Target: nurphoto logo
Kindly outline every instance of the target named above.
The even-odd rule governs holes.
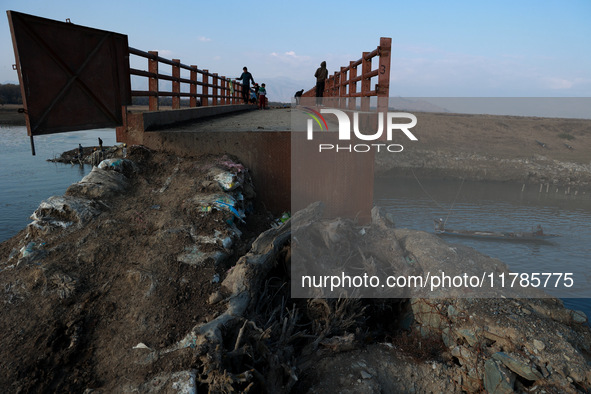
[[[410,113],[402,112],[389,112],[385,113],[377,112],[378,123],[377,127],[377,131],[361,131],[359,125],[359,112],[353,111],[353,121],[351,122],[349,115],[345,112],[337,109],[329,108],[320,109],[320,113],[309,108],[305,108],[311,112],[305,112],[312,117],[307,120],[307,140],[314,140],[314,120],[319,127],[320,132],[328,131],[327,123],[322,114],[331,114],[336,116],[338,123],[338,137],[339,141],[351,141],[352,133],[358,140],[365,141],[376,141],[383,140],[382,136],[385,128],[386,132],[386,141],[391,142],[393,139],[394,131],[402,131],[407,138],[412,141],[419,141],[409,130],[417,124],[417,120],[416,116]],[[333,144],[321,143],[319,146],[319,152],[327,151],[344,152],[355,152],[362,153],[374,150],[379,152],[383,149],[391,153],[402,152],[403,148],[401,144],[374,143],[348,144]],[[407,123],[397,123],[394,119],[407,119],[411,121]],[[386,125],[384,128],[384,118],[386,118]]]

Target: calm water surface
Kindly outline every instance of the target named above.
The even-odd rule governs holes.
[[[90,130],[86,131],[65,133],[35,137],[36,156],[31,156],[30,141],[23,126],[0,126],[0,242],[4,241],[15,235],[31,221],[29,217],[42,201],[53,195],[63,195],[68,186],[77,181],[91,171],[91,166],[87,165],[83,166],[47,162],[46,160],[60,155],[65,151],[77,148],[79,143],[85,146],[98,146],[98,136],[103,140],[106,146],[115,144],[115,129]]]
[[[538,187],[532,186],[522,191],[522,184],[514,184],[452,181],[402,180],[376,180],[375,195],[376,204],[382,206],[393,214],[397,227],[401,227],[433,232],[433,218],[444,218],[447,228],[457,229],[504,231],[531,231],[532,227],[541,224],[545,232],[561,235],[550,243],[537,243],[482,240],[445,237],[446,242],[463,244],[506,263],[512,272],[573,272],[577,285],[567,294],[560,294],[568,308],[584,310],[591,317],[591,269],[591,194],[565,195],[563,189],[556,192],[556,188],[550,187],[547,194],[545,185],[541,194]]]

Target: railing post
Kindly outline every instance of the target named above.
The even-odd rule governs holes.
[[[221,104],[224,105],[228,104],[227,103],[227,95],[226,84],[226,80],[224,76],[222,76],[221,79],[221,95],[223,96],[221,100]]]
[[[196,102],[197,84],[196,86],[197,78],[197,66],[195,65],[191,65],[192,70],[190,70],[190,79],[192,82],[190,86],[190,94],[191,94],[189,102],[190,107],[193,108],[197,106]]]
[[[339,88],[340,92],[339,94],[340,98],[340,103],[339,107],[342,108],[346,108],[347,104],[347,95],[348,97],[347,90],[347,71],[346,67],[341,67],[340,76],[340,84]]]
[[[180,83],[177,79],[172,82],[172,90],[173,94],[172,101],[172,109],[180,109]],[[172,78],[180,78],[180,59],[171,59],[174,64],[172,67]]]
[[[356,83],[354,80],[357,76],[357,67],[353,65],[355,62],[350,60],[349,71],[349,109],[351,110],[355,110],[356,108],[356,97],[354,96],[356,92]]]
[[[371,80],[367,76],[371,71],[371,59],[368,59],[369,52],[363,52],[362,57],[362,68],[361,91],[362,96],[361,99],[361,111],[369,111],[370,107],[370,102],[369,93],[371,90]]]
[[[158,77],[149,77],[149,90],[151,93],[155,93],[155,95],[149,95],[149,111],[158,111],[159,107],[158,92]],[[149,54],[156,57],[148,59],[148,71],[153,74],[158,74],[158,61],[157,59],[158,55],[158,51],[149,51]]]
[[[232,96],[232,99],[231,104],[236,104],[236,81],[231,81],[232,85],[232,89],[230,89],[230,96]]]
[[[378,111],[383,112],[384,116],[388,109],[389,103],[390,70],[391,60],[391,38],[381,37],[380,40],[380,44],[378,52],[379,54],[378,77],[378,84],[376,87],[376,91],[378,98]]]
[[[331,106],[338,107],[338,92],[337,88],[338,84],[338,72],[335,71],[333,75],[330,91],[330,96],[334,97],[331,100]]]
[[[212,84],[213,85],[212,92],[212,105],[214,106],[218,104],[218,75],[217,73],[213,73]]]
[[[340,106],[340,90],[341,76],[339,71],[335,71],[334,76],[334,84],[333,88],[335,99],[335,107],[339,108]]]
[[[209,81],[208,74],[209,76],[208,70],[203,70],[203,75],[202,96],[202,100],[201,105],[204,106],[208,106],[209,104],[208,92],[209,90]]]

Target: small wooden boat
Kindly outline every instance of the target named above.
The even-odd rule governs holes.
[[[545,242],[560,236],[555,234],[545,234],[540,224],[536,227],[535,231],[527,232],[507,232],[485,231],[463,230],[454,230],[446,228],[445,227],[443,219],[435,219],[435,233],[439,235],[443,235],[478,239],[489,240],[499,240],[520,241],[525,242],[529,241],[538,242]]]

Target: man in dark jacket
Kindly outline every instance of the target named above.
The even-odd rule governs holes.
[[[255,83],[251,73],[248,72],[247,67],[243,67],[243,72],[239,78],[237,78],[237,80],[241,80],[243,85],[242,92],[243,99],[245,104],[248,104],[249,100],[250,90],[250,84],[251,80],[254,84]]]
[[[314,75],[317,79],[316,86],[316,104],[319,105],[321,104],[325,86],[325,82],[328,77],[328,71],[326,67],[326,63],[324,60],[316,71]]]

